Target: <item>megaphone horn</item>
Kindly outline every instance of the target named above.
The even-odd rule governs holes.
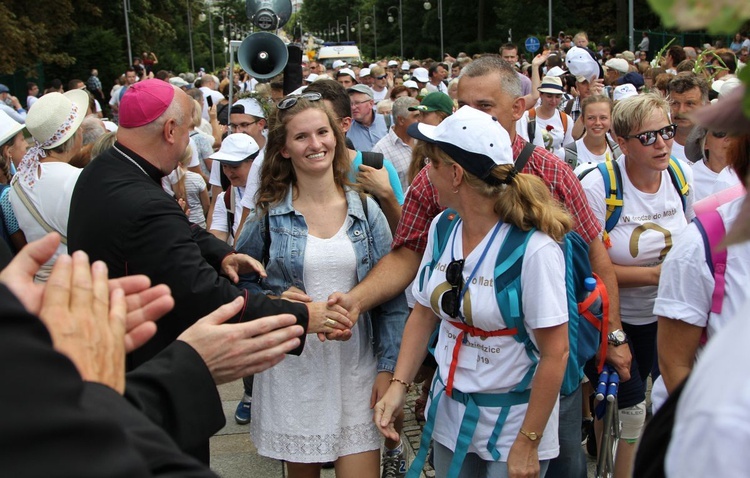
[[[282,72],[288,60],[288,51],[286,46],[280,38],[273,34],[265,32],[258,32],[247,36],[242,42],[238,50],[238,60],[242,68],[250,75],[259,80],[270,79]]]

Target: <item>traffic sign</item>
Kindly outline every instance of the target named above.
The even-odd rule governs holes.
[[[525,42],[525,46],[526,50],[532,53],[534,53],[539,50],[540,46],[540,44],[539,40],[535,37],[528,37]]]

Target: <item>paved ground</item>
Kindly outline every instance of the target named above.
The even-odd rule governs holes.
[[[233,417],[237,402],[243,393],[242,380],[218,387],[220,392],[227,421],[227,425],[211,439],[211,461],[212,469],[224,478],[280,478],[285,476],[283,471],[281,462],[258,456],[249,436],[249,426],[236,425]],[[408,440],[403,440],[407,447],[407,460],[411,461],[415,455],[415,450],[418,450],[421,433],[421,425],[414,419],[413,404],[419,388],[417,385],[408,396],[405,411],[404,434]],[[595,463],[589,458],[588,467],[588,477],[594,477]],[[426,478],[434,477],[434,472],[427,464],[422,476]],[[331,478],[335,476],[333,470],[323,470],[322,478]]]

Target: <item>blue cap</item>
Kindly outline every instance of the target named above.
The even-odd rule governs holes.
[[[597,283],[596,279],[592,277],[589,277],[584,280],[584,286],[587,291],[592,291],[596,289]]]
[[[4,84],[0,84],[0,94],[4,93],[8,93],[10,92],[9,88],[5,85]]]

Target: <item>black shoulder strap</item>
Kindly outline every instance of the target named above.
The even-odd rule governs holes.
[[[263,220],[264,222],[264,232],[263,230],[264,244],[262,258],[262,263],[265,267],[267,265],[270,259],[270,248],[271,242],[269,214],[267,210]]]
[[[367,166],[371,167],[375,169],[381,169],[383,166],[384,155],[382,153],[372,152],[368,152],[362,151],[362,163]]]
[[[567,103],[564,110],[566,114],[571,115],[572,113],[574,103],[576,99],[575,98],[571,98]]]
[[[522,172],[522,171],[530,158],[536,146],[532,143],[528,142],[519,154],[515,161],[515,167],[518,172]]]
[[[577,145],[575,141],[565,146],[564,150],[565,154],[565,161],[571,168],[575,170],[578,165],[577,150]]]

